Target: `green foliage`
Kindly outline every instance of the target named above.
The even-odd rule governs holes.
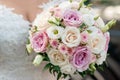
[[[44,56],[43,61],[47,61],[50,62],[50,60],[47,54],[45,53],[37,53],[43,56],[43,58]]]
[[[30,39],[27,39],[26,44],[30,44]]]
[[[62,73],[60,71],[57,76],[57,80],[59,80],[62,75]]]
[[[95,67],[99,70],[104,71],[105,68],[109,66],[108,65],[107,62],[103,62],[103,63],[104,64],[100,65],[95,64]]]
[[[90,0],[87,0],[83,3],[86,5],[88,5],[90,2]]]
[[[78,10],[80,10],[80,9],[84,4],[87,0],[81,0],[79,4],[79,6]]]
[[[91,30],[87,30],[88,33],[92,33],[92,31]]]
[[[83,23],[80,27],[80,31],[82,32],[83,31],[87,28],[87,25]]]
[[[87,70],[82,72],[78,72],[80,76],[85,77],[87,75],[93,75],[94,73],[94,71],[92,71],[89,69]]]
[[[104,71],[104,69],[108,66],[106,62],[105,61],[102,65],[98,65],[94,63],[90,64],[89,70],[88,68],[86,71],[80,72],[77,71],[78,74],[79,72],[79,75],[82,75],[80,76],[85,77],[87,75],[93,75],[96,70],[96,69]]]
[[[62,77],[66,78],[66,77],[70,75],[62,73],[59,66],[56,66],[50,63],[49,63],[47,64],[46,64],[43,70],[50,70],[48,71],[52,74],[54,74],[54,76],[57,75],[57,80],[58,80]]]
[[[49,20],[48,21],[49,23],[53,25],[59,26],[59,23]]]
[[[72,3],[73,0],[68,0]]]

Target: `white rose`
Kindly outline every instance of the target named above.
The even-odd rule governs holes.
[[[80,12],[83,14],[90,14],[94,16],[97,16],[96,11],[95,13],[94,9],[89,8],[91,9],[83,7],[81,9],[80,7]]]
[[[72,2],[72,3],[69,1],[66,1],[62,2],[59,6],[59,8],[63,9],[61,10],[72,9],[78,9],[79,7],[79,3],[75,1]]]
[[[96,63],[99,65],[103,64],[104,60],[105,61],[107,57],[107,52],[106,51],[102,51],[99,58],[97,59]]]
[[[100,52],[104,50],[106,43],[106,39],[102,32],[100,31],[102,30],[100,30],[95,27],[89,27],[91,28],[87,29],[91,31],[91,33],[89,33],[88,44],[94,54],[100,54]]]
[[[54,65],[56,65],[61,66],[67,64],[69,59],[68,60],[68,56],[59,52],[59,51],[55,49],[51,49],[48,53],[48,58],[49,56],[50,62]]]
[[[53,39],[57,39],[61,37],[63,33],[64,30],[65,29],[59,26],[52,26],[50,27],[46,30],[46,32],[49,38]]]
[[[75,67],[74,67],[70,64],[68,64],[61,67],[61,72],[67,74],[74,74],[75,70],[76,71]]]
[[[84,23],[90,27],[94,25],[95,22],[94,17],[94,16],[90,14],[85,14],[84,13],[83,18]]]
[[[48,22],[49,18],[51,17],[51,13],[47,11],[43,11],[41,14],[37,15],[37,16],[34,21],[33,24],[33,26],[37,26],[39,30],[47,29],[50,25]]]
[[[75,47],[79,45],[81,40],[80,32],[79,29],[78,29],[75,27],[70,27],[68,25],[64,32],[64,35],[62,36],[62,40],[64,44],[65,44],[69,47]]]
[[[101,29],[105,27],[105,24],[102,18],[100,16],[95,22],[95,26]]]

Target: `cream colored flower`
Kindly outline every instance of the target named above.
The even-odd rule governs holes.
[[[74,1],[71,3],[70,1],[66,1],[62,3],[58,6],[63,10],[70,9],[76,9],[76,11],[79,7],[79,3],[75,1]]]
[[[74,74],[74,73],[76,70],[74,66],[70,64],[68,64],[61,67],[61,72],[67,74]]]
[[[99,58],[97,59],[96,63],[99,65],[103,64],[104,60],[105,61],[107,57],[107,52],[106,51],[102,51]]]
[[[48,28],[50,25],[48,22],[49,18],[51,17],[51,13],[47,11],[44,11],[40,14],[38,14],[33,23],[33,26],[37,26],[39,30],[43,30]]]
[[[49,56],[50,62],[54,65],[56,65],[61,66],[67,64],[69,59],[68,60],[68,56],[59,52],[59,51],[55,49],[51,49],[48,53],[48,58]]]
[[[68,26],[65,30],[63,37],[62,35],[62,40],[64,44],[65,44],[69,47],[75,47],[79,45],[81,40],[80,32],[79,29],[78,29],[75,27],[70,27]]]
[[[87,30],[91,30],[91,33],[89,34],[88,45],[91,49],[93,53],[97,54],[101,54],[99,53],[104,50],[106,43],[106,39],[102,32],[100,31],[102,30],[100,30],[95,27],[91,27]]]

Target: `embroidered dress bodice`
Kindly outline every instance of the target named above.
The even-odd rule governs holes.
[[[28,56],[25,49],[25,44],[28,36],[28,32],[30,23],[26,20],[23,19],[22,15],[15,14],[13,11],[15,9],[11,8],[8,8],[2,5],[0,5],[0,80],[57,80],[52,78],[54,77],[52,76],[46,72],[42,72],[42,68],[44,64],[40,64],[42,65],[40,67],[36,67],[32,65],[33,54],[32,56]]]

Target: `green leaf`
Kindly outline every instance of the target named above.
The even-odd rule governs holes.
[[[80,31],[83,32],[81,31],[85,31],[85,30],[88,26],[87,25],[83,23],[80,27]]]
[[[54,77],[55,75],[57,72],[57,71],[53,69],[53,73]]]
[[[48,21],[49,23],[55,25],[59,26],[59,23],[49,20]]]
[[[93,20],[97,20],[99,17],[100,16],[97,16],[93,18],[95,19]]]
[[[61,78],[62,74],[61,71],[59,74],[58,72],[57,79],[58,80]]]
[[[83,72],[78,72],[80,76],[85,77],[86,74]]]
[[[63,76],[65,79],[68,75],[69,74],[63,74]]]
[[[92,6],[94,4],[88,4],[87,6],[88,8]]]
[[[72,3],[73,0],[68,0]]]
[[[79,27],[81,28],[85,28],[86,25],[84,23]]]
[[[88,33],[92,33],[92,31],[91,30],[87,30]]]
[[[32,28],[31,26],[31,32],[34,33],[38,31],[37,27],[38,28],[37,26],[33,26]]]
[[[30,44],[30,39],[27,39],[26,44]]]
[[[31,44],[26,44],[26,49],[28,53],[28,54],[32,53],[33,49],[32,50]]]
[[[52,75],[52,72],[53,68],[49,68],[49,71]]]
[[[39,53],[40,54],[43,55],[44,58],[43,61],[47,61],[50,62],[50,60],[47,54],[45,53],[41,53],[43,54]]]
[[[101,29],[103,30],[101,31],[106,32],[110,29],[112,28],[110,27],[112,27],[116,24],[116,20],[112,19],[114,20],[109,21],[105,26],[105,27]]]
[[[86,0],[81,0],[79,6],[78,10],[80,10],[80,9],[84,4],[85,1],[88,1]]]
[[[56,18],[55,16],[55,18],[57,22],[61,22],[61,19],[60,18]]]
[[[96,70],[95,63],[91,63],[93,64],[90,64],[90,71],[93,72]]]
[[[54,68],[56,71],[60,71],[60,67],[58,66],[54,66]]]
[[[43,70],[44,71],[50,68],[52,65],[53,64],[49,63],[47,64],[46,64]]]

